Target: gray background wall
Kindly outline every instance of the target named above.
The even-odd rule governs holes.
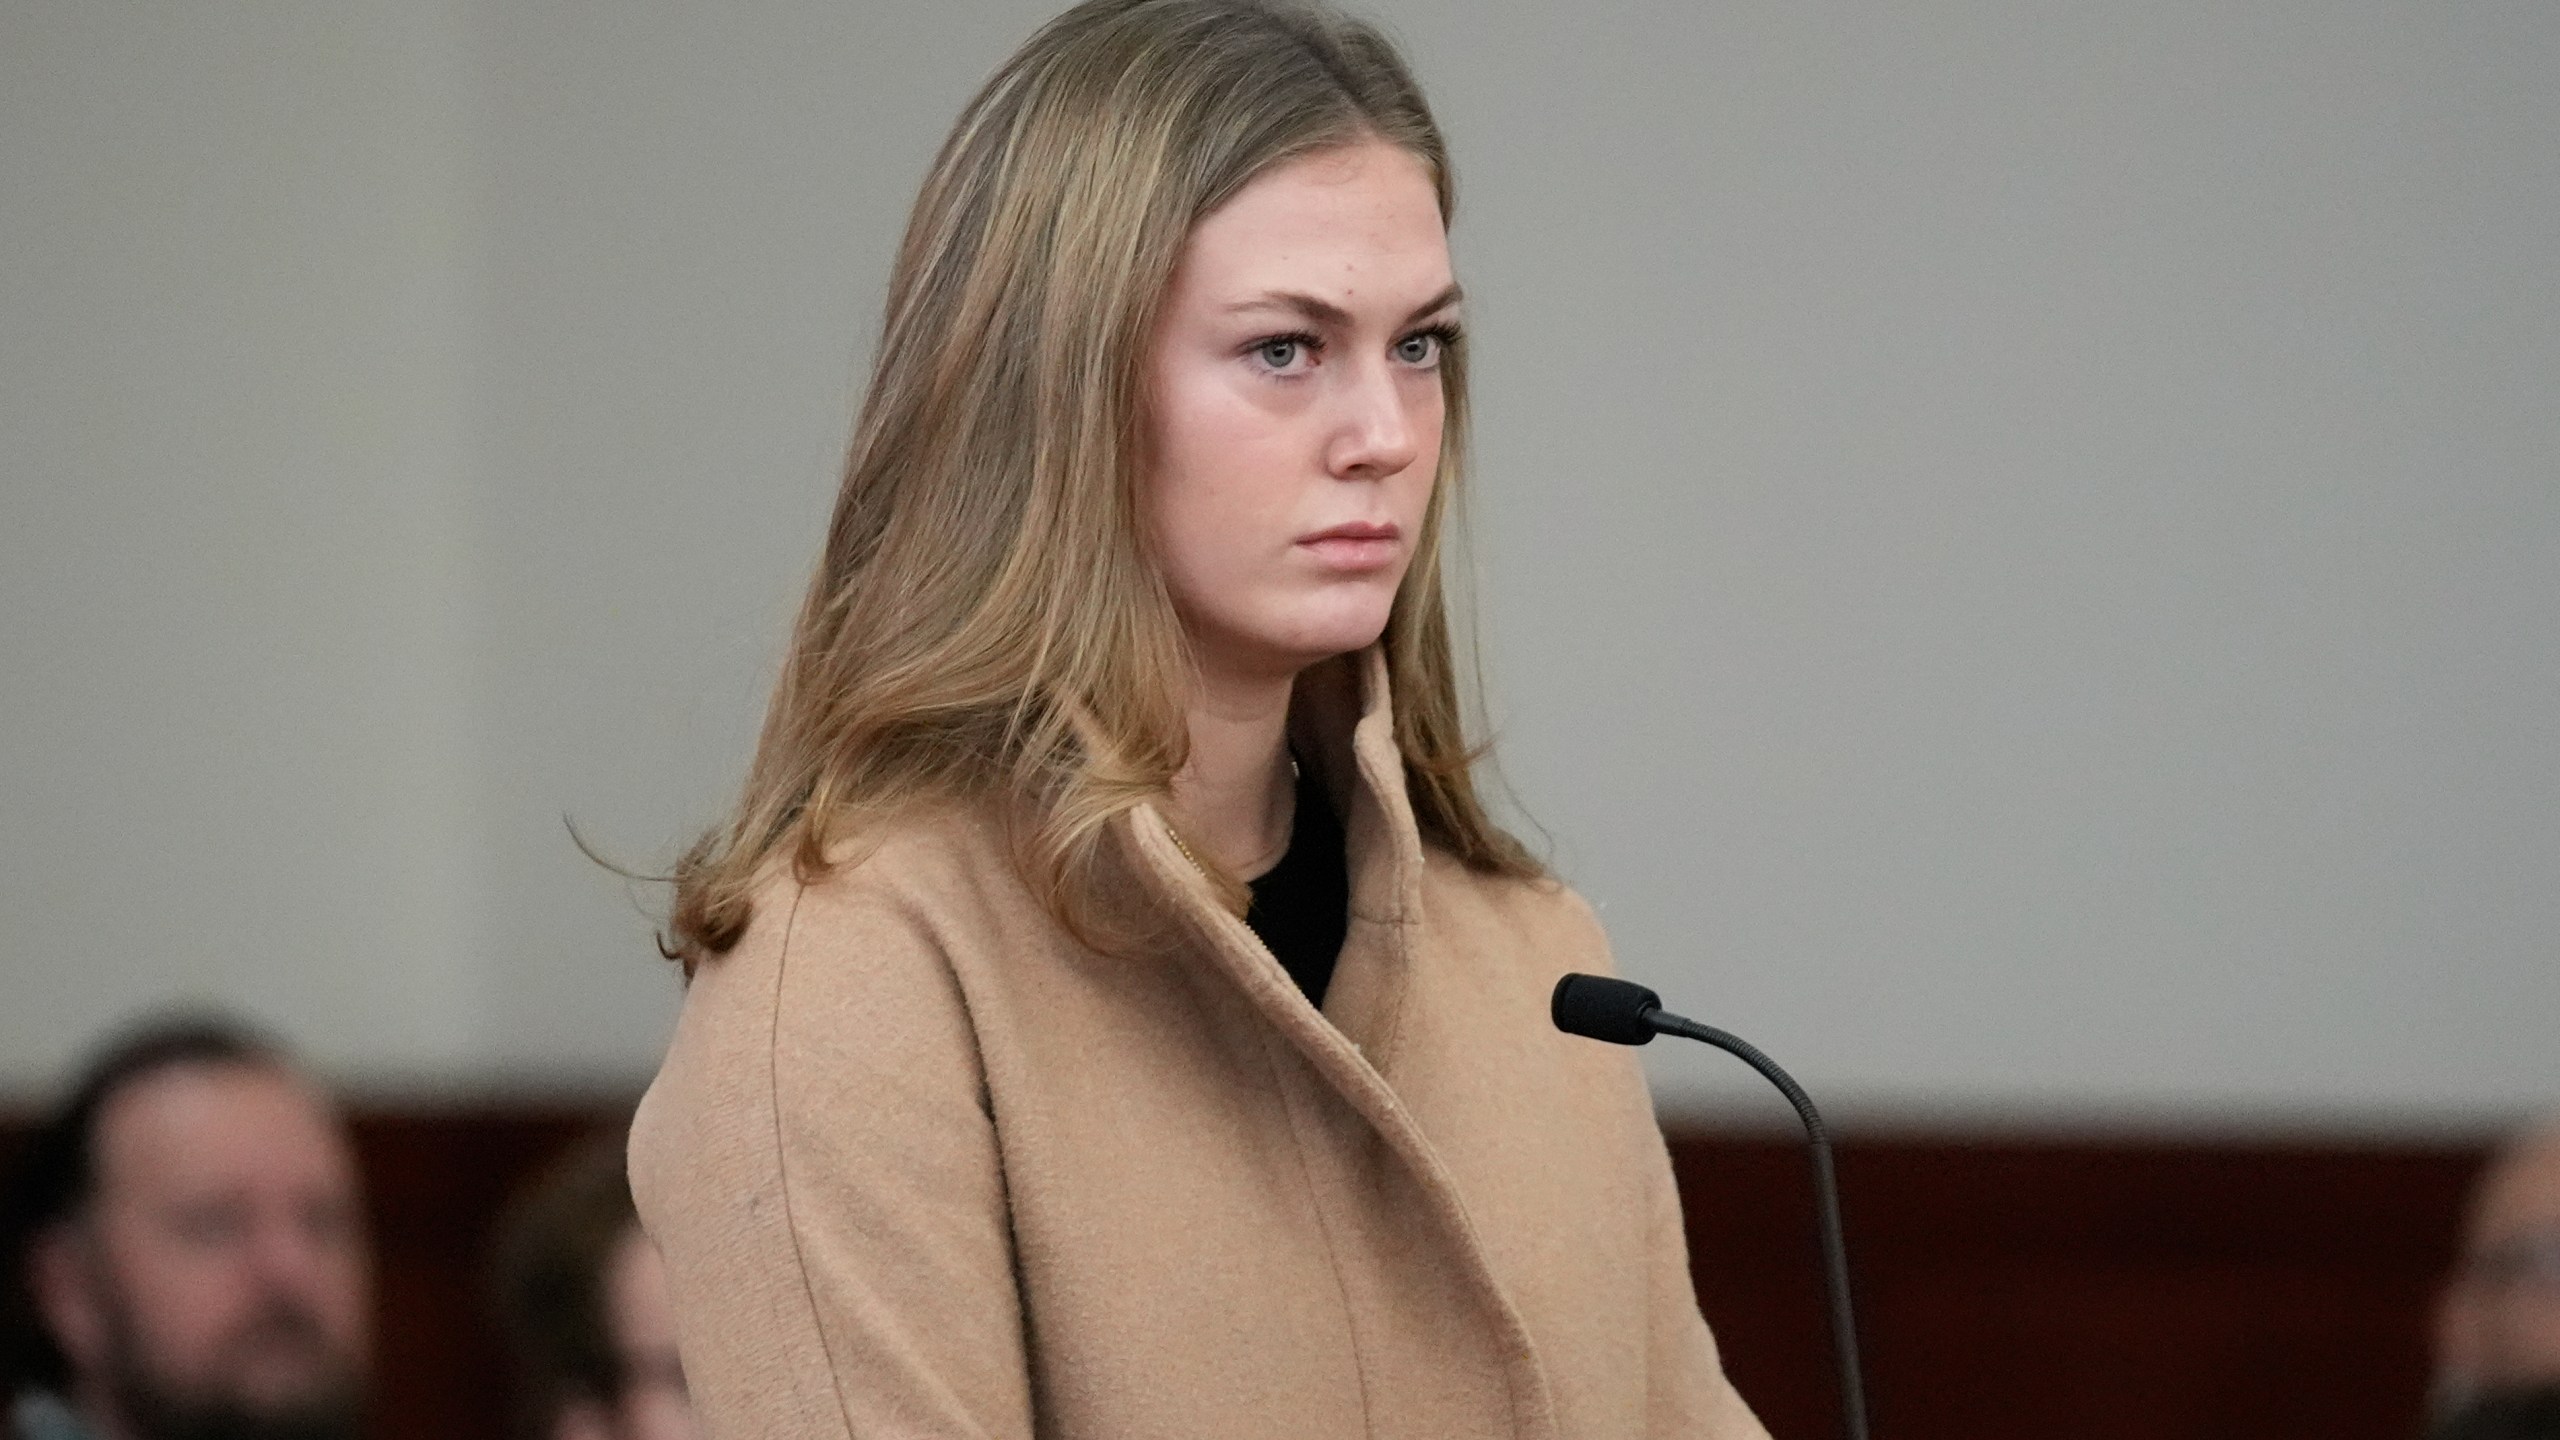
[[[1636,971],[1685,1008],[1753,1035],[1842,1108],[1876,1119],[2382,1128],[2469,1126],[2560,1099],[2560,494],[2559,9],[2540,4],[2173,0],[2151,6],[1401,3],[1372,6],[1408,43],[1457,146],[1482,433],[1473,500],[1489,680],[1507,775]],[[790,605],[816,542],[898,226],[933,146],[971,89],[1050,5],[11,2],[0,13],[0,948],[0,1096],[34,1092],[113,1016],[179,994],[237,1001],[370,1089],[581,1090],[645,1077],[675,1003],[637,891],[578,858],[562,823],[644,868],[716,815],[743,764]],[[1668,1108],[1764,1114],[1714,1056],[1653,1050]]]

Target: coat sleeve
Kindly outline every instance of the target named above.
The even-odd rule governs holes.
[[[864,895],[840,874],[808,890],[786,888],[768,900],[739,948],[702,966],[690,988],[668,1056],[634,1123],[630,1156],[635,1198],[668,1267],[687,1382],[712,1440],[840,1440],[885,1435],[1027,1440],[1033,1433],[1024,1337],[1000,1162],[973,1036],[959,988],[925,924],[892,896]]]
[[[1713,1440],[1768,1440],[1766,1432],[1725,1374],[1715,1344],[1698,1305],[1688,1258],[1682,1209],[1666,1151],[1660,1145],[1648,1186],[1649,1259],[1651,1274],[1648,1434],[1657,1437],[1709,1437]]]

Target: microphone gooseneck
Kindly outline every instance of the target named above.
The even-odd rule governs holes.
[[[1656,992],[1627,980],[1569,973],[1558,981],[1551,999],[1551,1017],[1559,1031],[1623,1045],[1647,1044],[1658,1032],[1705,1042],[1741,1059],[1776,1087],[1794,1107],[1807,1135],[1814,1173],[1820,1238],[1847,1440],[1868,1440],[1868,1423],[1851,1298],[1833,1155],[1828,1132],[1808,1093],[1765,1053],[1732,1033],[1662,1010]]]

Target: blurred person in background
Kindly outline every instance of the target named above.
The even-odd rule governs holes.
[[[534,1440],[695,1440],[699,1435],[681,1368],[662,1261],[639,1225],[624,1168],[623,1137],[619,1131],[592,1139],[564,1156],[512,1207],[501,1227],[497,1281],[500,1317],[517,1370],[524,1403],[522,1433]]]
[[[2437,1317],[2438,1384],[2443,1413],[2436,1440],[2560,1440],[2560,1120],[2554,1119],[2511,1142],[2486,1171],[2475,1193],[2457,1267],[2442,1296]]]
[[[16,1440],[339,1440],[359,1434],[369,1370],[371,1269],[355,1156],[336,1106],[275,1044],[221,1019],[187,1018],[144,1025],[115,1041],[92,1062],[31,1140],[6,1210],[10,1289],[5,1381]]]

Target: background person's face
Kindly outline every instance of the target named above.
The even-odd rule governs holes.
[[[2560,1132],[2549,1132],[2524,1143],[2502,1158],[2484,1183],[2476,1203],[2459,1268],[2442,1301],[2438,1318],[2439,1361],[2444,1381],[2457,1390],[2532,1384],[2560,1384]]]
[[[1378,638],[1417,543],[1437,466],[1444,412],[1436,328],[1454,323],[1455,299],[1442,219],[1427,171],[1408,152],[1376,141],[1303,158],[1263,173],[1195,227],[1168,293],[1149,356],[1154,455],[1147,491],[1150,529],[1173,596],[1206,669],[1239,675],[1291,674],[1318,660],[1366,646]]]
[[[663,1262],[654,1244],[636,1227],[626,1231],[616,1248],[606,1276],[608,1315],[624,1372],[624,1386],[619,1400],[620,1440],[696,1440],[699,1436],[682,1370]]]
[[[552,1440],[699,1440],[699,1430],[683,1374],[663,1262],[653,1242],[636,1225],[626,1230],[615,1246],[604,1273],[605,1316],[621,1372],[621,1389],[609,1402],[588,1398],[564,1405],[551,1429]]]
[[[308,1085],[290,1074],[260,1065],[183,1066],[143,1079],[112,1101],[99,1119],[96,1190],[78,1234],[66,1240],[45,1290],[47,1315],[88,1396],[105,1398],[136,1426],[173,1429],[216,1415],[285,1433],[328,1434],[352,1421],[360,1399],[369,1342],[369,1277],[353,1156],[332,1112]]]

